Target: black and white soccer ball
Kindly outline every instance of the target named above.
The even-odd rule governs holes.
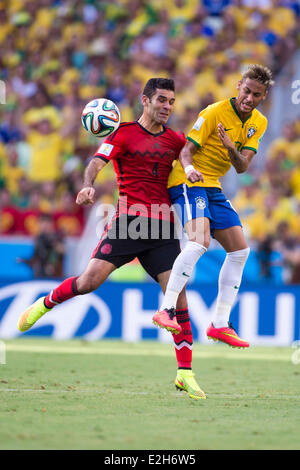
[[[103,98],[99,98],[91,101],[85,106],[82,112],[81,118],[83,126],[88,132],[97,137],[105,137],[109,135],[116,130],[119,126],[121,117],[120,112],[116,104],[110,100]]]

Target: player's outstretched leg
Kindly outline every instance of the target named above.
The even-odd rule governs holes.
[[[206,398],[205,394],[198,385],[194,377],[192,370],[192,357],[193,337],[191,325],[188,310],[188,308],[176,310],[177,320],[182,329],[181,333],[177,335],[173,334],[174,345],[176,354],[178,369],[175,381],[175,385],[178,390],[188,392],[189,397],[196,400]]]
[[[45,297],[41,297],[23,312],[18,321],[18,328],[21,332],[25,332],[31,328],[36,322],[38,320],[46,313],[51,310],[51,308],[47,308],[44,303]]]
[[[206,248],[198,243],[192,241],[188,241],[185,247],[177,257],[173,265],[168,281],[163,302],[160,308],[153,317],[153,323],[158,326],[172,332],[172,333],[179,334],[181,329],[175,318],[175,306],[177,305],[177,301],[180,294],[184,288],[187,281],[191,275],[194,267],[197,261],[206,250]]]
[[[227,250],[227,254],[220,272],[218,286],[219,286],[215,312],[213,316],[212,321],[207,330],[207,336],[211,339],[223,342],[232,347],[241,348],[249,348],[249,343],[238,336],[232,325],[229,321],[231,310],[236,298],[242,278],[244,267],[248,257],[250,249],[247,247],[232,252],[227,249],[232,247],[227,240],[228,236],[232,240],[236,240],[236,244],[242,246],[246,244],[243,237],[242,231],[240,227],[234,227],[217,233],[216,238]],[[221,232],[223,232],[223,238]]]
[[[93,258],[90,261],[84,273],[77,277],[76,276],[65,279],[58,287],[54,289],[45,297],[40,298],[23,312],[20,317],[18,323],[18,329],[23,332],[27,331],[46,313],[56,306],[78,295],[82,295],[96,290],[106,279],[110,273],[117,268],[111,263],[104,260]]]
[[[71,277],[63,281],[58,287],[54,289],[46,296],[40,298],[24,311],[20,317],[18,323],[18,329],[23,332],[28,331],[43,315],[51,310],[54,306],[63,302],[75,296],[80,294],[77,288],[77,277]]]

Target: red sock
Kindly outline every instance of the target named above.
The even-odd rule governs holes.
[[[192,357],[192,352],[193,338],[190,320],[189,316],[188,309],[184,309],[182,310],[176,310],[176,318],[182,329],[181,333],[177,334],[173,334],[174,343],[178,367],[179,368],[191,369]]]
[[[79,295],[76,284],[77,276],[75,277],[71,277],[66,279],[56,288],[51,291],[46,297],[44,301],[46,308],[52,308],[52,307],[78,295]]]

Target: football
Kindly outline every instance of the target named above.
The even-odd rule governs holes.
[[[119,127],[120,121],[120,112],[118,108],[115,103],[110,100],[103,98],[95,99],[89,102],[84,108],[82,112],[81,118],[83,126],[88,132],[97,137],[105,137],[109,135]]]

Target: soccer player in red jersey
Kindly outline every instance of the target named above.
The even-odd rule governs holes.
[[[173,79],[152,78],[147,83],[142,94],[143,114],[137,121],[124,123],[101,144],[85,171],[83,187],[77,196],[76,202],[80,205],[93,204],[95,195],[94,182],[98,174],[111,159],[117,176],[119,194],[116,215],[107,227],[100,240],[85,271],[79,276],[68,278],[46,296],[39,299],[22,314],[17,327],[22,331],[26,331],[33,326],[38,319],[57,305],[73,297],[95,291],[113,271],[137,257],[148,274],[159,283],[164,293],[173,264],[180,251],[179,241],[176,237],[173,216],[167,188],[167,183],[173,162],[178,156],[185,143],[185,137],[168,128],[166,124],[174,106],[175,98],[175,89]],[[196,382],[191,368],[193,339],[185,292],[184,290],[178,297],[176,308],[159,318],[159,325],[169,330],[173,335],[178,367],[175,384],[178,389],[186,391],[192,399],[207,398]]]

